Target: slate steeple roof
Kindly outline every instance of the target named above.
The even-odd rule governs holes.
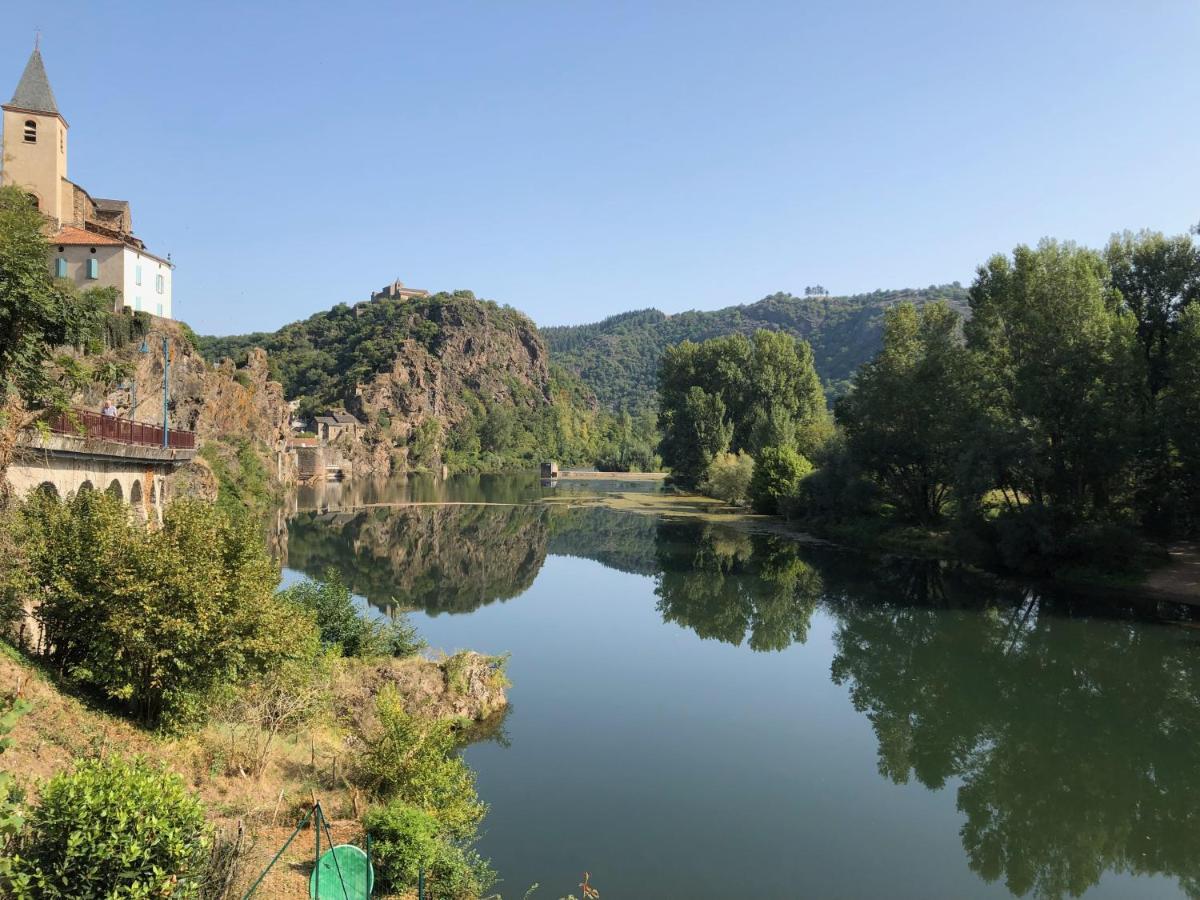
[[[30,111],[59,115],[53,92],[50,85],[39,49],[35,48],[31,55],[11,100],[8,105]]]

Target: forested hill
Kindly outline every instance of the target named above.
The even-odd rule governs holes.
[[[444,464],[452,469],[493,471],[531,465],[549,457],[570,465],[599,463],[651,465],[653,453],[653,426],[649,417],[639,424],[604,412],[576,374],[551,364],[550,355],[533,322],[518,311],[461,291],[420,298],[386,299],[350,306],[343,304],[269,333],[199,338],[201,350],[210,360],[244,358],[252,346],[266,349],[272,371],[305,416],[344,406],[368,426],[353,461],[357,469],[382,473],[420,468],[436,471]]]
[[[956,283],[922,289],[881,291],[845,297],[816,296],[800,297],[780,292],[752,304],[735,306],[713,311],[691,311],[669,316],[655,309],[623,313],[594,324],[541,328],[555,361],[580,375],[602,403],[612,408],[640,409],[654,401],[657,364],[665,348],[685,340],[700,341],[737,332],[749,334],[757,329],[784,331],[808,341],[813,346],[816,368],[828,392],[841,393],[854,370],[878,351],[881,341],[883,310],[906,299],[919,306],[944,299],[964,313],[966,309],[966,289]]]

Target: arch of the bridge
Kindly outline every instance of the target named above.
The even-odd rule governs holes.
[[[135,469],[95,462],[64,467],[44,466],[12,466],[6,474],[15,495],[21,497],[35,490],[44,490],[64,499],[83,490],[104,490],[129,503],[139,521],[161,522],[168,490],[168,477],[155,468]]]

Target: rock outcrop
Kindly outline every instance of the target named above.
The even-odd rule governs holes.
[[[384,298],[350,307],[343,304],[272,332],[201,340],[211,361],[229,355],[240,359],[250,348],[265,347],[283,380],[286,392],[311,414],[344,406],[365,424],[355,437],[345,435],[331,445],[348,461],[356,477],[422,469],[437,473],[445,463],[460,468],[494,466],[520,458],[527,467],[547,451],[562,457],[578,435],[591,432],[597,405],[578,379],[551,367],[547,348],[533,322],[519,311],[477,298],[467,290],[424,297]]]
[[[519,416],[547,407],[552,403],[548,352],[532,321],[512,310],[493,308],[472,300],[429,308],[427,320],[437,325],[437,338],[427,344],[410,337],[401,343],[390,368],[369,377],[356,386],[351,408],[372,426],[356,461],[365,471],[380,472],[382,463],[390,457],[396,469],[408,468],[409,446],[416,430],[425,422],[435,421],[444,435],[468,419],[479,416],[481,407],[508,406]]]
[[[113,400],[120,416],[157,424],[161,422],[163,397],[163,338],[169,357],[169,420],[172,428],[196,432],[199,445],[249,443],[272,479],[282,485],[295,481],[295,470],[284,451],[290,431],[290,416],[282,385],[270,378],[266,351],[252,350],[241,368],[228,359],[211,366],[198,351],[182,323],[156,319],[145,339],[146,352],[142,352],[143,337],[108,351],[101,359],[133,373],[116,387],[97,382],[73,397],[73,405],[98,411],[107,397]],[[173,494],[215,498],[218,482],[204,460],[199,458],[174,476]]]
[[[465,651],[435,661],[421,656],[367,663],[346,672],[335,687],[335,711],[339,718],[351,725],[355,733],[368,736],[377,728],[374,699],[386,684],[394,686],[407,712],[419,718],[438,720],[451,719],[474,723],[486,720],[507,706],[505,666],[508,658],[489,656],[470,651]]]

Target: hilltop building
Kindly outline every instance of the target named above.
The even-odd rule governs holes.
[[[429,292],[425,290],[406,287],[400,280],[396,280],[379,291],[372,293],[371,298],[372,302],[384,299],[405,299],[424,298],[429,296]]]
[[[58,109],[38,47],[34,48],[10,102],[3,104],[3,134],[0,155],[0,184],[21,186],[48,220],[51,255],[49,265],[54,276],[72,281],[81,288],[112,286],[120,292],[119,305],[172,319],[172,285],[174,265],[170,261],[148,251],[143,241],[134,235],[130,205],[126,200],[95,198],[68,178],[68,124]]]

